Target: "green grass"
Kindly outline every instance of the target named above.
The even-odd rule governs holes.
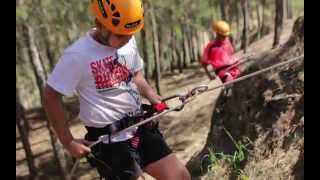
[[[224,129],[226,133],[232,141],[236,148],[235,152],[232,154],[225,154],[222,152],[217,153],[215,152],[213,147],[209,148],[209,161],[210,165],[208,167],[208,172],[214,172],[218,169],[226,165],[231,174],[232,173],[233,173],[237,175],[240,180],[248,180],[249,178],[242,169],[241,167],[241,163],[245,160],[247,159],[247,155],[249,154],[249,150],[247,148],[248,145],[252,144],[252,143],[248,137],[245,137],[244,140],[236,142],[232,136],[231,135],[229,131],[224,128]]]

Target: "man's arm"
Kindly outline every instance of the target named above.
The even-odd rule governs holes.
[[[211,65],[210,67],[209,65],[208,57],[210,49],[212,48],[213,44],[213,42],[209,42],[207,46],[205,48],[202,56],[200,61],[207,75],[210,80],[214,80],[215,78],[216,77],[212,75],[211,71],[213,71],[213,69]],[[210,68],[209,70],[209,66]]]
[[[153,88],[147,83],[147,82],[144,77],[142,72],[141,71],[137,71],[139,72],[136,72],[134,77],[134,81],[138,88],[141,95],[146,98],[153,104],[157,104],[161,103],[161,97],[157,95]]]
[[[210,80],[214,80],[215,79],[215,75],[214,77],[208,68],[210,66],[206,64],[202,64],[203,67],[207,75]]]
[[[66,123],[65,113],[62,102],[62,95],[56,91],[48,85],[45,88],[44,92],[43,105],[47,113],[48,117],[48,118],[56,133],[60,141],[72,156],[76,157],[80,157],[84,155],[88,152],[90,152],[90,148],[89,148],[82,144],[88,142],[81,140],[75,140],[72,135]]]

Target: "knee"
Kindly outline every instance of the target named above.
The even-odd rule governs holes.
[[[188,170],[186,169],[188,168],[184,168],[181,172],[181,176],[183,180],[191,180],[191,176]]]
[[[181,172],[181,179],[184,180],[191,180],[191,176],[188,170],[184,167],[181,171],[180,174]]]
[[[175,174],[173,178],[172,176],[172,180],[191,180],[191,176],[189,172],[185,167],[180,167],[182,168],[177,169],[175,173],[173,174]]]

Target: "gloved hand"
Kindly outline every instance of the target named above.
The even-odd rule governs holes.
[[[226,82],[232,81],[233,80],[233,76],[228,72],[226,72],[223,78],[223,82],[225,83]]]
[[[156,111],[158,113],[160,113],[166,109],[170,109],[169,108],[165,102],[163,101],[157,104],[154,104],[153,107]]]

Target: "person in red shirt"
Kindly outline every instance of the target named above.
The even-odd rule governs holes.
[[[214,80],[215,78],[211,73],[213,70],[217,76],[220,78],[223,83],[236,79],[240,76],[240,71],[237,66],[230,68],[230,67],[239,61],[231,55],[233,55],[233,48],[229,38],[230,32],[230,26],[224,21],[217,21],[212,24],[212,30],[216,33],[216,39],[212,40],[207,44],[202,57],[201,62],[210,80]]]

